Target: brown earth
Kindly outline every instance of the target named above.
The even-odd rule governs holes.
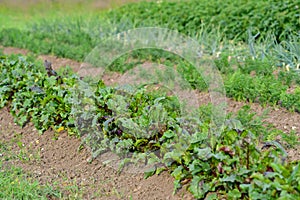
[[[67,186],[77,185],[82,195],[80,198],[87,199],[131,199],[141,199],[145,200],[162,199],[193,199],[191,194],[184,188],[173,196],[173,179],[167,172],[151,177],[147,179],[143,179],[143,174],[133,173],[124,173],[119,174],[112,168],[103,164],[98,158],[91,163],[87,162],[91,154],[86,147],[79,151],[80,143],[80,139],[70,136],[65,132],[58,134],[50,130],[41,135],[35,130],[32,123],[23,128],[21,128],[13,123],[13,119],[6,108],[0,111],[0,119],[1,143],[3,142],[12,145],[12,151],[22,156],[18,159],[7,161],[7,165],[14,165],[22,167],[25,171],[31,174],[35,177],[42,183],[58,183],[58,185]],[[275,127],[286,132],[293,130],[300,136],[300,114],[290,112],[285,109],[276,107],[267,107],[270,111],[265,121],[274,124]],[[82,64],[69,59],[59,58],[52,56],[41,55],[37,58],[44,60],[46,59],[53,63],[53,68],[63,67],[67,65],[71,67],[77,72]],[[234,101],[226,97],[227,105],[227,112],[236,112],[247,103]],[[123,75],[116,73],[104,75],[104,82],[107,84],[113,84],[125,78],[126,74]],[[295,148],[293,149],[288,149],[289,160],[300,160],[300,151]],[[210,102],[210,96],[206,93],[197,94],[199,104],[206,104]],[[27,54],[29,51],[15,48],[4,48],[4,53],[9,54],[14,53]],[[265,108],[253,102],[250,106],[258,115],[262,114]]]
[[[10,166],[10,165],[19,166],[43,184],[58,184],[58,186],[69,187],[76,185],[79,189],[79,198],[86,199],[114,200],[117,199],[143,199],[147,200],[160,199],[172,199],[176,200],[183,199],[193,199],[191,194],[184,189],[174,196],[172,195],[173,189],[173,179],[167,172],[145,179],[142,173],[118,173],[115,169],[104,165],[99,159],[95,159],[93,162],[89,163],[90,153],[86,148],[79,150],[80,144],[80,139],[70,136],[65,132],[56,135],[53,131],[47,131],[43,134],[39,134],[35,129],[32,124],[27,125],[26,127],[22,128],[13,123],[13,119],[7,109],[0,110],[0,124],[1,144],[4,143],[11,145],[13,154],[19,155],[18,159],[13,159],[9,161],[4,161],[5,165]],[[2,157],[10,156],[4,153]]]

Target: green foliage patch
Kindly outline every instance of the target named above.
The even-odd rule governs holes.
[[[213,132],[210,126],[212,110],[210,106],[202,106],[197,111],[198,116],[186,117],[181,111],[181,105],[177,99],[155,83],[134,88],[106,87],[101,80],[95,84],[88,83],[92,91],[85,91],[80,88],[80,78],[69,69],[60,71],[57,76],[48,76],[42,64],[30,58],[0,56],[0,109],[7,105],[17,124],[24,126],[31,120],[37,129],[43,132],[50,128],[56,129],[67,128],[69,132],[85,136],[83,142],[92,149],[92,159],[109,150],[119,155],[122,159],[120,170],[128,164],[143,161],[154,166],[145,173],[146,178],[166,170],[175,178],[174,192],[187,183],[190,192],[198,199],[297,199],[300,195],[300,161],[286,162],[285,145],[275,141],[275,136],[279,135],[291,146],[298,146],[296,133],[285,134],[265,124],[245,107],[236,116],[228,115],[221,132],[217,133]],[[0,43],[5,46],[14,46],[28,49],[36,53],[51,54],[83,61],[100,40],[111,34],[118,33],[128,29],[147,26],[167,27],[197,39],[212,58],[223,75],[227,96],[239,100],[282,106],[293,111],[300,112],[300,92],[299,87],[288,93],[287,88],[300,83],[297,68],[299,61],[299,39],[296,33],[300,28],[298,6],[298,1],[224,1],[193,0],[173,2],[143,2],[124,6],[118,9],[107,12],[104,17],[94,16],[88,22],[84,17],[41,21],[21,30],[14,28],[0,30]],[[124,55],[111,65],[109,69],[121,72],[125,72],[136,64],[148,60],[164,64],[169,67],[175,67],[194,89],[203,90],[208,89],[199,73],[193,66],[175,55],[154,49],[134,51],[131,55],[136,63],[129,62],[129,55]],[[6,195],[24,199],[28,194],[21,193],[18,186],[23,184],[13,175],[21,173],[14,169],[10,171],[0,171],[1,184],[16,183],[17,193]],[[245,48],[233,55],[227,44],[229,40],[248,42],[249,49]],[[270,34],[274,36],[274,40],[262,47],[261,52],[256,49],[257,37],[265,37]],[[207,37],[203,31],[204,25],[209,33],[216,29],[224,31],[215,39]],[[282,71],[274,75],[275,66],[280,65],[296,70]],[[43,195],[43,191],[38,189],[38,195]],[[75,100],[74,91],[79,93]],[[75,103],[80,109],[74,110]],[[219,48],[225,51],[218,52]]]
[[[51,198],[60,198],[61,196],[60,192],[56,191],[52,187],[48,186],[41,186],[37,181],[33,181],[30,177],[26,176],[19,168],[15,168],[7,169],[3,168],[3,164],[1,162],[0,165],[1,168],[0,173],[0,184],[1,188],[0,197],[2,199],[46,199],[44,200]]]
[[[300,90],[299,85],[294,91],[293,93],[287,94],[286,93],[281,95],[281,100],[280,102],[281,106],[285,107],[290,110],[295,111],[299,113],[300,111]]]
[[[218,1],[198,0],[190,1],[174,1],[144,2],[126,5],[107,13],[108,18],[117,20],[117,22],[128,21],[132,22],[136,27],[153,26],[162,26],[177,30],[183,33],[191,36],[195,36],[201,28],[202,24],[211,24],[225,31],[225,34],[228,39],[241,39],[246,41],[247,37],[247,31],[250,27],[264,35],[269,32],[273,32],[276,38],[280,40],[285,39],[290,33],[299,31],[300,26],[299,21],[298,2],[290,0],[284,2],[275,0],[271,1],[238,1],[222,0]]]
[[[15,122],[21,126],[25,126],[31,119],[37,129],[43,132],[51,127],[55,129],[61,126],[66,126],[66,123],[70,121],[69,116],[71,105],[68,100],[71,96],[69,89],[71,87],[75,84],[76,78],[70,74],[68,78],[63,78],[60,83],[54,76],[48,77],[44,68],[41,63],[35,65],[24,57],[20,57],[17,59],[9,59],[2,57],[0,61],[1,78],[0,95],[0,104],[1,108],[8,105],[10,109],[10,113],[14,116]]]
[[[225,83],[226,90],[228,97],[232,97],[237,100],[240,101],[258,102],[264,104],[268,103],[274,105],[278,103],[280,99],[280,95],[286,91],[287,87],[277,80],[272,76],[263,76],[265,77],[257,76],[253,77],[249,75],[240,73],[241,72],[235,72]]]
[[[42,185],[32,177],[28,174],[25,173],[19,168],[7,165],[7,162],[9,162],[17,157],[23,155],[15,155],[12,153],[9,145],[1,140],[0,143],[0,149],[1,153],[0,162],[0,188],[1,186],[0,197],[2,199],[42,199],[57,198],[61,198],[62,195],[60,191],[49,185]]]
[[[7,58],[3,56],[0,63],[1,74],[1,106],[9,105],[11,112],[20,125],[25,125],[27,120],[32,120],[37,128],[42,131],[49,128],[68,127],[70,131],[78,133],[85,136],[83,142],[91,148],[93,158],[108,150],[114,152],[123,159],[120,165],[120,171],[128,164],[141,162],[153,165],[145,174],[145,178],[168,170],[175,179],[174,186],[175,192],[185,184],[188,184],[188,189],[198,199],[208,198],[213,199],[225,198],[230,199],[296,199],[300,194],[300,172],[299,161],[286,162],[287,155],[282,145],[269,137],[274,129],[267,128],[261,120],[254,118],[255,113],[251,113],[245,108],[239,112],[237,116],[228,116],[223,126],[222,131],[218,133],[214,132],[210,125],[211,120],[209,116],[211,106],[200,107],[195,116],[184,115],[181,111],[179,101],[162,87],[158,88],[156,84],[142,85],[138,88],[126,87],[106,87],[101,80],[97,82],[85,82],[92,90],[80,90],[79,77],[71,72],[60,74],[60,80],[55,76],[48,76],[41,63],[34,63],[22,57],[16,58]],[[72,109],[78,105],[78,110]]]
[[[249,42],[249,32],[255,36],[258,32],[260,38],[264,38],[272,34],[276,42],[282,42],[290,40],[290,35],[297,35],[297,31],[300,29],[298,7],[297,1],[288,0],[284,2],[275,0],[271,2],[261,1],[232,1],[228,0],[224,1],[193,0],[191,1],[172,1],[150,2],[142,2],[126,5],[119,8],[104,13],[89,15],[71,16],[59,19],[41,20],[34,23],[28,23],[25,28],[21,29],[15,28],[4,28],[0,30],[0,43],[5,46],[13,46],[28,49],[35,53],[50,54],[54,54],[60,57],[65,57],[81,61],[83,61],[86,56],[98,43],[102,39],[109,35],[119,33],[126,30],[141,27],[164,27],[178,31],[188,36],[195,38],[202,43],[206,43],[207,38],[203,38],[203,28],[207,33],[214,32],[220,32],[217,39],[210,44],[205,44],[206,48],[210,48],[214,53],[216,49],[215,45],[216,41],[224,41],[229,40]],[[297,44],[291,45],[286,43],[277,46],[277,57],[287,63],[291,61],[295,61],[294,53],[298,53],[296,59],[299,59],[299,54]],[[288,49],[292,54],[287,55],[281,49]],[[253,42],[258,38],[254,38]]]

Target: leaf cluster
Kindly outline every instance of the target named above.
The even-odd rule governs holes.
[[[297,111],[299,102],[298,93],[298,89],[295,89],[292,93],[287,91],[292,88],[298,88],[299,80],[299,72],[292,70],[288,71],[277,68],[270,67],[270,63],[268,62],[256,60],[248,61],[246,60],[243,64],[239,64],[237,69],[233,70],[233,69],[229,67],[225,69],[224,82],[227,96],[239,101],[243,101],[254,102],[259,103],[263,105],[269,104],[270,105],[279,105],[292,111]],[[223,66],[220,63],[219,66]]]
[[[263,1],[231,1],[227,0],[213,2],[205,0],[194,0],[192,1],[177,1],[143,2],[125,5],[118,9],[110,11],[107,15],[109,18],[117,20],[117,22],[128,21],[132,22],[136,27],[155,26],[161,26],[177,30],[185,34],[192,36],[196,35],[202,24],[212,24],[216,27],[220,26],[221,30],[225,30],[225,34],[228,39],[237,39],[246,41],[247,37],[245,33],[251,27],[263,35],[269,32],[273,32],[278,41],[286,38],[292,32],[297,32],[300,25],[298,19],[298,4],[294,1]]]
[[[0,68],[1,72],[0,81],[1,79],[0,101],[1,109],[5,106],[9,106],[10,112],[14,117],[16,123],[24,127],[30,120],[34,123],[35,127],[42,132],[46,131],[51,127],[65,126],[69,120],[71,108],[71,103],[67,100],[72,96],[69,88],[75,84],[76,77],[71,76],[62,78],[63,83],[61,83],[53,76],[48,77],[44,67],[40,64],[35,64],[29,61],[24,57],[20,57],[17,59],[10,59],[5,57],[1,57],[0,62]]]
[[[39,130],[44,131],[51,127],[65,127],[71,124],[76,124],[75,130],[83,136],[84,142],[92,149],[93,158],[107,151],[111,151],[119,155],[123,160],[122,164],[144,162],[154,166],[145,173],[146,177],[159,173],[165,170],[169,171],[175,179],[174,186],[175,191],[185,184],[189,185],[189,190],[198,199],[208,198],[213,199],[225,198],[230,199],[296,199],[300,194],[300,162],[287,163],[285,149],[276,141],[268,141],[259,149],[260,130],[268,132],[257,121],[253,120],[253,114],[246,115],[240,114],[235,118],[230,117],[226,120],[220,133],[214,132],[210,125],[210,120],[206,115],[210,113],[209,107],[200,108],[198,115],[192,117],[181,112],[181,103],[173,96],[168,94],[168,90],[154,83],[133,87],[107,87],[100,81],[81,82],[76,75],[68,74],[60,74],[64,82],[60,82],[53,76],[48,77],[46,71],[40,64],[30,62],[23,57],[11,59],[2,56],[0,60],[1,80],[1,106],[9,105],[11,111],[19,125],[25,125],[27,120],[31,120]]]

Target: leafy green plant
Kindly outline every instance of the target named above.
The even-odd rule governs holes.
[[[299,196],[299,162],[287,163],[285,149],[271,137],[273,133],[270,129],[265,127],[261,119],[254,117],[255,113],[249,112],[249,106],[242,109],[235,118],[228,116],[221,132],[218,136],[210,126],[210,118],[211,110],[209,105],[201,107],[195,116],[184,115],[181,111],[181,104],[177,98],[169,94],[169,90],[155,83],[143,85],[136,87],[107,87],[101,80],[96,82],[93,80],[80,82],[76,75],[62,72],[60,81],[54,76],[49,77],[39,63],[35,64],[27,61],[23,56],[13,60],[2,56],[0,62],[1,73],[0,78],[2,86],[0,92],[2,106],[9,105],[12,113],[22,126],[29,120],[33,121],[38,130],[44,131],[50,128],[67,127],[75,124],[72,130],[84,136],[83,142],[91,148],[93,158],[107,151],[112,151],[122,158],[120,169],[128,163],[137,163],[141,162],[153,165],[145,174],[145,178],[166,170],[175,178],[174,187],[175,191],[185,184],[196,198],[201,199],[208,197],[234,199],[275,199],[288,197],[292,199]],[[230,95],[237,95],[235,90],[240,92],[238,97],[253,101],[258,97],[261,102],[277,102],[279,97],[284,100],[282,95],[286,88],[283,84],[272,76],[265,77],[261,76],[253,77],[248,74],[237,71],[226,83],[226,89]],[[258,147],[262,142],[263,148]],[[300,95],[295,93],[294,97]],[[256,92],[260,91],[257,97]]]
[[[294,92],[290,94],[286,93],[283,93],[280,97],[280,104],[288,109],[293,111],[300,112],[300,89],[298,86],[294,91]]]
[[[23,25],[27,28],[20,29],[16,28],[2,28],[0,31],[0,43],[5,46],[13,46],[28,49],[35,53],[50,54],[54,54],[60,57],[65,57],[74,59],[79,61],[83,61],[87,55],[98,43],[102,39],[112,34],[139,27],[163,27],[178,31],[184,34],[194,38],[203,46],[206,53],[214,54],[218,52],[222,52],[225,47],[224,43],[229,40],[243,41],[246,42],[248,38],[247,30],[252,30],[263,38],[272,33],[277,42],[287,40],[289,35],[297,33],[300,25],[298,19],[297,6],[297,2],[290,0],[283,2],[276,1],[266,2],[262,0],[258,1],[248,1],[244,0],[237,5],[237,2],[227,0],[212,2],[205,0],[198,1],[193,0],[188,2],[184,1],[168,2],[170,1],[154,2],[141,2],[133,4],[129,4],[107,12],[101,15],[97,14],[62,18],[47,20],[43,19],[36,22]],[[292,59],[294,62],[297,57],[297,43],[291,42],[287,45],[283,41],[280,45],[291,53],[288,57],[281,47],[275,48],[275,52],[282,52],[276,54],[279,59],[286,57],[283,62],[288,63]]]
[[[273,76],[257,76],[253,77],[250,75],[241,73],[240,71],[237,71],[225,81],[225,86],[228,97],[233,97],[234,99],[252,102],[258,102],[264,104],[268,103],[274,105],[278,103],[280,99],[281,94],[285,93],[287,86],[284,85]]]
[[[287,195],[294,198],[299,194],[299,174],[299,163],[295,165],[281,162],[285,157],[284,151],[273,147],[266,150],[259,150],[257,137],[248,130],[241,127],[238,129],[228,126],[221,136],[216,140],[203,133],[195,133],[187,138],[176,139],[177,134],[173,134],[172,139],[173,143],[178,143],[173,145],[173,150],[165,154],[162,161],[175,179],[174,186],[175,191],[185,183],[189,182],[189,189],[197,199],[203,199],[211,193],[215,193],[217,199],[222,198],[245,199],[249,198],[256,199],[272,199],[283,198]],[[281,176],[284,176],[286,181],[282,181]],[[284,170],[285,174],[280,175]],[[189,139],[189,143],[184,139]],[[211,141],[217,141],[216,143]]]
[[[246,39],[248,34],[245,34],[250,27],[259,31],[263,35],[271,31],[273,31],[277,39],[281,39],[287,37],[291,32],[296,31],[299,26],[299,22],[296,20],[297,12],[297,4],[292,1],[281,2],[275,1],[271,3],[262,1],[257,2],[251,1],[236,2],[232,1],[223,1],[211,2],[204,0],[200,1],[194,1],[184,2],[186,1],[173,2],[163,1],[158,3],[156,2],[144,2],[122,6],[121,8],[110,11],[107,15],[110,19],[114,19],[118,22],[131,21],[136,27],[151,26],[160,26],[167,27],[171,29],[175,29],[188,35],[195,35],[203,24],[212,24],[216,27],[220,26],[220,29],[225,31],[227,38],[232,39]],[[285,12],[284,18],[280,13]]]
[[[279,43],[275,43],[274,46],[273,53],[279,62],[278,64],[280,63],[284,63],[293,69],[298,69],[299,71],[300,55],[300,50],[299,45],[300,47],[299,35],[300,37],[299,32],[298,34],[292,35],[287,38],[287,40],[282,41]]]
[[[82,100],[90,103],[91,101],[95,100],[95,112],[87,113],[83,110],[78,116],[79,120],[83,122],[78,123],[78,128],[81,132],[83,134],[87,133],[86,141],[95,151],[93,154],[95,158],[102,150],[107,148],[111,149],[120,148],[119,152],[123,154],[135,151],[142,152],[149,150],[153,151],[159,148],[160,144],[159,139],[169,126],[171,126],[173,120],[179,115],[180,109],[180,105],[174,97],[165,97],[164,95],[166,91],[160,90],[152,90],[148,93],[145,88],[142,88],[132,91],[133,88],[124,88],[117,89],[105,87],[100,83],[100,87],[96,90],[95,95],[89,96],[90,100]],[[92,127],[88,127],[88,130],[84,129],[87,122],[92,121]],[[80,107],[87,104],[84,102],[78,102]],[[116,141],[116,143],[107,143],[109,138],[110,141]],[[148,85],[147,90],[151,89]]]
[[[286,195],[293,197],[299,196],[298,185],[298,165],[284,162],[286,155],[284,148],[278,142],[270,140],[260,150],[258,146],[261,140],[266,140],[271,133],[264,125],[260,118],[254,118],[255,113],[249,113],[249,106],[239,112],[236,119],[229,117],[224,125],[223,131],[218,138],[209,128],[209,120],[204,113],[209,113],[209,107],[202,107],[201,112],[204,117],[195,119],[191,118],[180,117],[180,113],[168,112],[168,106],[172,101],[164,102],[165,98],[148,92],[143,89],[133,90],[129,88],[118,89],[108,88],[99,82],[96,95],[90,95],[95,101],[97,117],[89,116],[82,112],[81,118],[93,121],[93,128],[86,132],[85,142],[92,147],[94,157],[108,150],[116,153],[125,160],[121,163],[121,168],[127,163],[135,163],[142,160],[155,165],[145,173],[145,178],[165,170],[169,171],[175,179],[174,186],[175,191],[188,182],[189,189],[196,198],[201,199],[206,197],[211,193],[216,193],[216,198],[255,199],[273,199],[282,198]],[[284,182],[276,176],[288,178],[288,182]],[[162,124],[152,123],[158,121]],[[293,181],[294,185],[290,185]]]
[[[55,76],[48,77],[44,68],[40,65],[36,65],[27,61],[24,57],[20,57],[16,60],[10,60],[5,58],[1,59],[0,71],[1,69],[1,88],[0,92],[1,100],[1,107],[9,105],[11,114],[15,117],[15,122],[22,126],[26,125],[26,123],[31,119],[36,128],[42,132],[52,127],[66,126],[66,122],[68,122],[71,109],[71,105],[68,99],[72,97],[69,88],[75,84],[76,77],[69,74],[71,77],[62,78],[63,83],[59,83]]]
[[[265,59],[265,60],[254,59],[247,57],[243,63],[238,63],[238,67],[241,71],[241,72],[246,74],[250,74],[254,72],[256,76],[257,75],[270,76],[274,70],[271,66],[271,62],[270,61]]]
[[[278,80],[282,81],[283,83],[284,84],[290,87],[293,86],[297,85],[298,84],[299,86],[300,82],[300,77],[298,72],[294,70],[287,71],[285,70],[280,70],[278,74]]]

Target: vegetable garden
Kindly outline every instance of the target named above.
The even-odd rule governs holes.
[[[300,199],[300,127],[298,122],[300,109],[300,77],[299,73],[300,61],[300,24],[299,1],[228,1],[189,0],[191,1],[156,1],[131,3],[101,12],[96,9],[62,17],[49,16],[43,19],[36,18],[29,22],[24,22],[24,27],[2,26],[0,30],[0,43],[4,51],[0,56],[0,107],[10,113],[15,123],[25,130],[27,126],[32,126],[42,134],[53,134],[56,139],[63,133],[81,140],[76,149],[88,149],[91,156],[86,163],[90,166],[107,152],[112,152],[120,158],[117,168],[118,173],[142,163],[150,164],[144,172],[144,178],[156,178],[167,172],[173,179],[174,183],[172,199],[180,199],[179,194],[189,193],[189,198],[200,199]],[[160,27],[174,30],[195,40],[201,46],[203,57],[213,63],[222,78],[228,107],[226,116],[219,132],[212,127],[215,105],[204,99],[204,104],[194,105],[195,114],[191,117],[181,113],[182,104],[176,95],[170,94],[170,90],[155,81],[143,85],[122,87],[116,84],[108,84],[106,80],[118,79],[111,76],[117,73],[117,77],[128,76],[129,71],[150,62],[162,66],[155,75],[162,80],[166,79],[175,81],[173,71],[174,67],[178,76],[185,81],[200,100],[208,97],[210,92],[208,85],[192,63],[176,54],[159,49],[139,49],[120,56],[104,69],[108,72],[100,79],[80,76],[78,68],[71,66],[56,66],[38,58],[41,55],[54,55],[58,60],[67,58],[80,63],[85,63],[90,52],[107,37],[129,30],[144,27]],[[16,199],[15,198],[91,198],[87,193],[78,197],[76,190],[70,195],[62,183],[55,190],[53,184],[38,186],[36,191],[29,186],[26,194],[13,183],[17,179],[22,179],[20,169],[6,168],[12,163],[25,162],[18,156],[11,156],[9,145],[16,145],[22,149],[22,143],[7,140],[5,130],[1,130],[1,138],[0,183],[1,187],[0,198]],[[95,196],[94,199],[155,199],[156,195],[131,196],[129,190],[125,196]],[[28,55],[4,54],[8,46],[30,50]],[[59,8],[63,10],[63,5],[58,2],[54,10]],[[2,12],[10,15],[9,6]],[[78,186],[79,190],[90,186]],[[232,105],[241,105],[237,110]],[[11,170],[17,171],[15,178]],[[290,123],[289,118],[296,119]],[[30,185],[39,183],[25,183]]]

